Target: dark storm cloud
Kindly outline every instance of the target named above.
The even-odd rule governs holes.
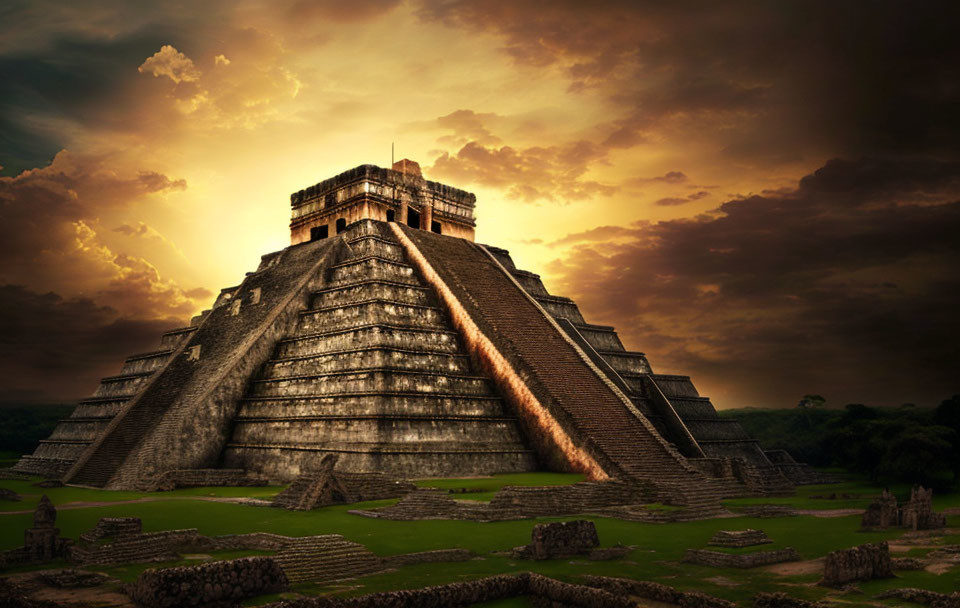
[[[746,1],[719,3],[691,2],[583,2],[519,3],[506,0],[426,0],[420,14],[459,27],[493,32],[502,36],[505,51],[519,63],[565,68],[573,89],[598,86],[624,109],[605,143],[613,147],[630,147],[644,141],[649,131],[678,130],[690,136],[716,138],[729,155],[748,158],[759,164],[795,159],[806,149],[832,149],[834,154],[854,155],[891,151],[955,153],[955,143],[960,130],[960,86],[960,45],[955,30],[960,8],[956,2],[787,2]]]
[[[116,311],[85,298],[66,299],[54,293],[39,294],[17,285],[0,285],[0,333],[4,338],[0,345],[0,384],[3,388],[0,401],[14,401],[26,398],[39,401],[70,400],[90,395],[96,387],[99,378],[118,373],[125,357],[133,353],[158,349],[160,333],[180,325],[176,320],[131,320],[121,318]]]
[[[837,401],[857,400],[881,403],[932,402],[960,390],[956,374],[960,359],[960,319],[955,312],[960,296],[960,238],[960,163],[933,159],[875,159],[835,160],[802,179],[795,190],[728,201],[706,217],[637,224],[630,228],[602,227],[561,239],[575,247],[552,267],[567,295],[575,296],[595,319],[616,324],[631,343],[650,354],[654,365],[664,371],[688,370],[715,386],[741,385],[733,398],[723,398],[722,405],[785,405],[806,392],[815,391]]]

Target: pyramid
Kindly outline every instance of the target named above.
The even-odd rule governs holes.
[[[365,164],[292,194],[291,247],[263,256],[260,265],[237,286],[221,290],[211,309],[194,318],[189,326],[163,333],[158,351],[130,356],[117,376],[109,377],[14,468],[78,485],[111,488],[139,488],[162,475],[212,470],[235,470],[284,483],[317,469],[324,456],[337,455],[338,471],[381,472],[400,478],[452,477],[541,470],[578,471],[595,480],[613,479],[654,483],[664,496],[688,505],[702,496],[788,492],[805,471],[787,455],[765,452],[736,421],[719,418],[710,400],[699,395],[689,377],[654,373],[644,353],[625,350],[614,328],[587,323],[573,300],[548,293],[538,275],[517,268],[506,250],[474,243],[474,194],[422,178],[417,164],[405,159],[389,170]]]

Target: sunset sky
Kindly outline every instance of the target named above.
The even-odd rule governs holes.
[[[509,249],[519,267],[540,273],[551,292],[576,299],[589,322],[615,325],[627,348],[646,352],[656,372],[687,374],[718,407],[794,407],[804,393],[820,393],[831,404],[933,404],[960,391],[960,55],[957,2],[715,2],[418,0],[171,2],[7,0],[0,13],[0,401],[76,399],[92,393],[100,376],[116,374],[125,355],[156,349],[161,331],[180,326],[257,266],[260,256],[288,245],[289,193],[363,163],[389,166],[391,149],[422,164],[426,177],[477,193],[478,241]]]

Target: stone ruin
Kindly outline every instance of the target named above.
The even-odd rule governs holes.
[[[910,501],[899,506],[896,497],[885,488],[881,494],[880,498],[869,505],[862,517],[862,527],[866,529],[884,529],[892,527],[902,527],[914,530],[924,530],[939,529],[946,526],[946,515],[934,512],[932,506],[932,489],[926,489],[921,486],[914,486],[911,490]]]
[[[0,488],[0,500],[14,502],[18,502],[22,500],[22,497],[14,491],[9,489],[4,488]]]
[[[800,560],[800,553],[794,547],[784,547],[786,548],[764,551],[759,551],[748,553],[730,553],[701,549],[687,549],[682,557],[681,562],[706,566],[724,568],[739,568],[746,569],[786,562]]]
[[[532,531],[530,544],[515,548],[511,554],[522,559],[541,560],[561,558],[590,553],[600,545],[595,525],[592,521],[584,520],[540,524],[536,524]]]
[[[238,285],[222,289],[211,307],[182,327],[163,334],[157,350],[128,357],[118,375],[107,377],[32,453],[19,461],[14,469],[79,485],[117,489],[162,488],[253,479],[285,483],[316,470],[323,455],[339,453],[343,473],[385,473],[395,478],[456,477],[539,470],[582,471],[593,480],[612,479],[653,484],[675,504],[698,508],[730,496],[790,492],[797,467],[786,454],[766,454],[736,420],[720,418],[709,399],[700,395],[689,376],[655,373],[643,352],[626,350],[614,328],[587,322],[574,301],[548,292],[537,274],[517,268],[506,250],[473,243],[476,197],[471,193],[422,178],[408,161],[390,170],[364,164],[291,195],[291,246],[263,256],[259,267]],[[307,491],[331,498],[347,484],[336,474]]]
[[[735,531],[723,530],[716,532],[707,545],[715,546],[740,548],[745,547],[766,544],[774,542],[761,530],[749,529]]]
[[[129,596],[140,604],[153,608],[176,608],[193,606],[210,607],[233,607],[243,600],[265,594],[285,591],[290,585],[281,567],[270,557],[247,557],[233,560],[218,561],[192,566],[146,570],[129,588]]]
[[[333,454],[326,454],[321,460],[317,469],[299,476],[290,486],[275,497],[271,506],[295,510],[305,511],[328,505],[351,503],[400,497],[417,489],[412,483],[393,479],[381,472],[362,473],[335,472],[335,466],[340,456]]]
[[[842,587],[852,582],[894,577],[889,547],[885,541],[876,543],[868,543],[848,549],[836,551],[827,554],[825,562],[823,578],[820,584],[831,587]]]
[[[3,563],[7,566],[24,565],[42,563],[68,557],[72,542],[71,540],[60,537],[60,530],[55,526],[57,511],[47,496],[43,494],[34,512],[33,527],[25,531],[24,547],[2,552]]]

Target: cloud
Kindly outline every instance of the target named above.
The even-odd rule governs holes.
[[[542,200],[561,202],[586,199],[598,195],[610,195],[616,192],[616,187],[584,178],[591,164],[603,160],[606,154],[605,150],[588,141],[582,140],[561,145],[518,149],[509,146],[489,147],[473,142],[466,143],[456,154],[442,153],[429,170],[430,175],[456,183],[473,183],[505,189],[509,197],[527,202]]]
[[[0,384],[3,388],[2,400],[28,399],[32,401],[71,400],[91,394],[96,387],[99,378],[118,373],[125,357],[133,354],[158,349],[160,333],[181,325],[183,320],[171,319],[137,320],[123,317],[115,310],[83,297],[65,298],[55,293],[39,293],[18,285],[0,285],[0,332],[5,337],[0,346]]]
[[[953,155],[960,130],[960,116],[953,110],[960,102],[960,89],[952,85],[960,79],[960,45],[948,23],[959,15],[956,3],[940,0],[919,5],[905,0],[851,5],[839,12],[830,2],[807,2],[787,10],[775,3],[752,0],[706,4],[613,1],[587,4],[570,1],[552,2],[549,7],[506,0],[424,0],[420,18],[497,36],[505,54],[518,64],[564,74],[572,92],[597,91],[617,107],[604,145],[620,149],[676,138],[724,151],[731,159],[754,166],[768,166],[810,157],[821,159],[825,149],[852,156],[906,151]]]
[[[166,76],[176,84],[184,82],[197,82],[200,78],[200,72],[196,67],[191,59],[187,57],[170,45],[163,45],[161,49],[144,61],[138,68],[138,72],[151,74],[155,77]]]
[[[106,213],[118,213],[153,196],[184,189],[187,183],[153,171],[141,171],[127,176],[115,168],[110,158],[78,155],[62,150],[49,166],[24,172],[15,177],[0,177],[0,206],[5,221],[0,224],[0,282],[21,284],[40,290],[54,289],[69,297],[84,294],[133,318],[156,318],[183,317],[192,314],[209,294],[196,294],[161,276],[153,264],[143,258],[112,250],[102,240],[99,233],[99,217]],[[159,235],[145,226],[144,234]]]
[[[683,205],[710,196],[710,193],[705,191],[698,191],[688,195],[685,197],[668,197],[659,199],[653,203],[658,206],[676,206]]]
[[[555,293],[575,297],[594,322],[614,323],[628,342],[648,353],[656,370],[694,374],[694,379],[720,391],[719,402],[725,406],[761,405],[785,406],[805,392],[819,392],[835,402],[858,401],[893,404],[904,401],[933,402],[958,391],[955,369],[960,359],[960,320],[954,312],[960,289],[955,270],[960,264],[960,163],[931,159],[868,158],[857,160],[833,160],[801,180],[794,190],[726,201],[711,215],[627,226],[604,226],[558,239],[551,247],[566,246],[565,253],[551,264],[549,273],[556,281]]]

